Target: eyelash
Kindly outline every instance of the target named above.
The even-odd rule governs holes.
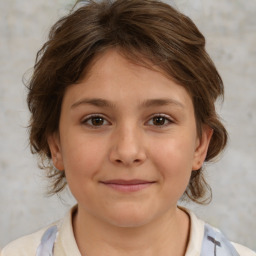
[[[94,118],[102,118],[105,122],[106,118],[105,120],[104,116],[97,114],[93,115],[91,115],[86,118],[87,119],[82,120],[82,124],[84,124],[88,126],[89,126],[94,129],[98,129],[102,127],[103,125],[96,126],[92,124],[89,124],[87,123],[88,121],[93,119]],[[170,117],[164,114],[156,114],[152,116],[151,116],[150,120],[151,120],[156,117],[161,117],[165,119],[165,121],[168,121],[168,124],[161,125],[157,126],[159,125],[153,125],[151,126],[155,126],[159,128],[162,128],[167,126],[174,122]]]

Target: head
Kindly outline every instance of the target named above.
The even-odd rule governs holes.
[[[54,194],[61,191],[66,186],[65,170],[57,170],[52,164],[52,156],[48,141],[51,136],[58,133],[63,99],[68,89],[87,76],[90,70],[100,57],[112,50],[116,50],[126,59],[130,62],[153,71],[158,70],[164,74],[177,84],[185,89],[191,99],[193,105],[197,134],[200,139],[204,127],[209,127],[213,132],[205,159],[206,163],[215,158],[225,147],[227,140],[227,134],[216,113],[214,104],[217,98],[223,96],[223,83],[213,63],[205,50],[205,38],[190,19],[167,4],[154,0],[124,0],[106,1],[83,1],[82,6],[57,22],[52,28],[49,35],[49,39],[38,53],[33,75],[28,85],[29,91],[27,101],[31,112],[30,131],[30,141],[32,152],[41,156],[42,168],[46,169],[52,185],[50,193]],[[210,189],[204,178],[201,166],[197,170],[193,170],[185,193],[190,199],[196,202],[204,202],[206,193]]]

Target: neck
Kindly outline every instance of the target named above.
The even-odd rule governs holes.
[[[89,214],[84,210],[79,208],[73,219],[73,225],[75,238],[79,248],[81,255],[94,256],[106,255],[107,256],[122,256],[131,255],[136,256],[167,255],[184,256],[185,254],[189,236],[189,216],[184,212],[178,208],[168,212],[156,220],[138,227],[119,227],[98,219],[98,218]]]

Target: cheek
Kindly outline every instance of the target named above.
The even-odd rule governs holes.
[[[176,139],[171,139],[169,140],[165,140],[165,142],[151,147],[154,150],[150,152],[152,156],[151,158],[156,169],[157,169],[160,176],[160,180],[164,183],[167,190],[172,190],[172,192],[177,193],[182,195],[186,188],[189,181],[192,169],[194,150],[193,143],[187,143],[189,139],[180,140]]]
[[[94,197],[86,197],[84,196],[92,193],[96,193],[94,183],[95,180],[97,183],[97,177],[101,167],[104,156],[104,151],[102,146],[94,141],[86,139],[82,142],[80,137],[80,139],[75,141],[75,138],[69,145],[69,147],[65,147],[66,151],[63,152],[64,160],[64,164],[67,182],[70,189],[73,195],[79,203],[80,202],[85,200],[89,204],[93,202]]]
[[[187,136],[180,137],[176,136],[178,137],[160,140],[159,139],[158,143],[152,143],[151,150],[151,157],[157,165],[161,165],[164,166],[171,171],[175,172],[180,171],[186,171],[187,169],[192,170],[192,164],[194,156],[195,144],[191,139],[191,138]]]
[[[68,180],[69,177],[76,180],[80,183],[82,177],[86,177],[91,178],[96,175],[99,170],[104,153],[103,147],[100,143],[96,143],[95,140],[85,139],[82,142],[81,138],[75,142],[75,138],[71,143],[67,141],[68,147],[62,147],[69,150],[63,152],[63,158],[66,175]]]

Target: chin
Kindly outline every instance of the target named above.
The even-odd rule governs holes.
[[[140,227],[150,222],[150,221],[155,218],[153,216],[149,216],[148,212],[146,212],[143,214],[142,212],[126,210],[127,211],[121,212],[122,211],[116,212],[119,214],[111,214],[108,218],[108,222],[113,225],[122,228],[131,228]]]

